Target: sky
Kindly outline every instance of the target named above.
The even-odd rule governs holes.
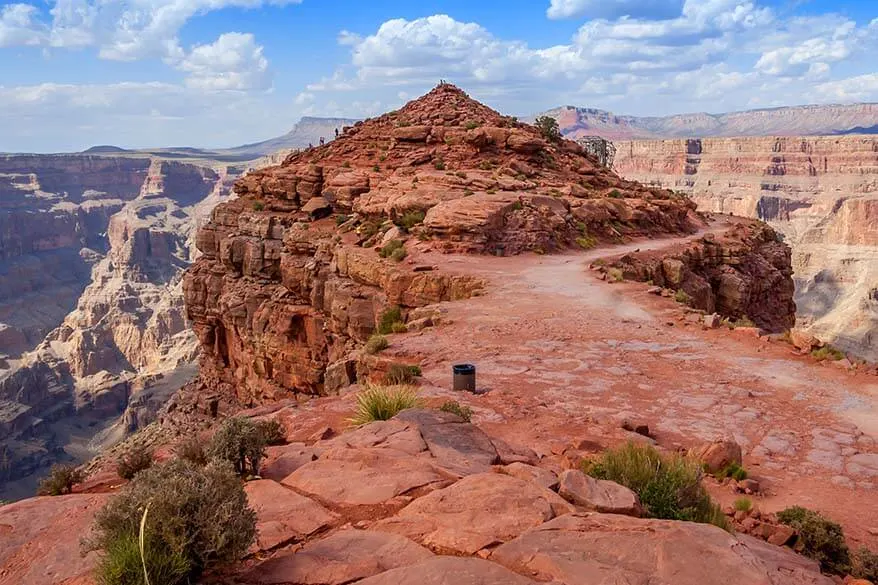
[[[643,115],[728,111],[813,103],[878,102],[878,0],[406,0],[0,0],[0,152],[65,152],[105,143],[128,148],[169,146],[228,147],[270,138],[287,132],[301,116],[366,117],[397,108],[446,79],[504,114],[524,116],[562,105],[601,108],[620,114]]]

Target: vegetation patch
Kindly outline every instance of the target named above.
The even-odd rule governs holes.
[[[399,249],[403,249],[405,243],[401,240],[392,240],[381,247],[378,251],[379,256],[383,258],[391,257],[394,252]]]
[[[440,408],[441,411],[450,413],[455,415],[467,422],[470,422],[472,417],[473,411],[470,407],[460,404],[456,401],[446,401]]]
[[[581,248],[585,250],[590,249],[596,246],[597,242],[595,238],[587,235],[584,235],[576,238],[576,244]]]
[[[742,467],[735,462],[729,464],[717,472],[714,477],[720,480],[727,478],[731,478],[737,481],[741,481],[748,478],[748,472]]]
[[[256,424],[262,436],[263,440],[266,445],[281,445],[286,443],[286,436],[283,427],[280,422],[274,419],[268,419],[257,422]]]
[[[380,316],[378,327],[378,333],[385,335],[393,332],[393,325],[396,323],[404,323],[401,312],[401,309],[397,306],[387,308]]]
[[[557,120],[549,116],[541,116],[535,119],[535,125],[539,130],[544,139],[550,142],[559,142],[562,136]]]
[[[838,361],[845,358],[845,354],[839,350],[829,345],[824,345],[826,346],[813,350],[810,355],[819,361]]]
[[[819,562],[822,570],[827,573],[841,575],[847,574],[851,569],[851,559],[850,552],[845,542],[843,531],[840,525],[824,517],[817,512],[798,506],[785,509],[777,514],[778,520],[783,524],[790,526],[798,532],[802,554]]]
[[[421,210],[411,210],[404,213],[396,219],[395,224],[400,227],[408,231],[417,225],[421,224],[425,218],[425,212]]]
[[[439,171],[445,170],[446,166],[444,161],[440,159],[441,160],[436,160],[434,163],[434,168],[437,170],[441,170]]]
[[[349,216],[342,214],[341,214],[335,217],[336,226],[340,226],[345,223],[349,220]]]
[[[131,480],[138,473],[152,466],[153,462],[153,452],[143,447],[134,447],[118,459],[116,467],[117,473],[122,479]]]
[[[261,201],[254,201],[252,205],[252,209],[255,211],[259,212],[264,210],[264,203]]]
[[[415,365],[393,364],[390,367],[385,377],[385,383],[389,385],[410,385],[414,383],[417,377],[421,377],[422,373],[420,366]]]
[[[481,124],[475,121],[467,121],[465,124],[465,128],[468,130],[472,130],[478,128]]]
[[[250,475],[258,475],[260,463],[265,454],[266,438],[262,425],[257,424],[247,418],[241,417],[233,417],[225,420],[212,438],[207,452],[210,459],[219,459],[231,463],[235,472],[242,477]]]
[[[416,389],[410,386],[383,386],[367,385],[365,389],[357,395],[357,410],[350,422],[358,426],[380,420],[388,420],[403,410],[418,407],[421,403],[416,394]]]
[[[372,336],[371,336],[364,346],[365,353],[372,355],[379,353],[390,346],[386,337],[382,335],[377,334]]]
[[[395,322],[391,327],[391,332],[395,334],[404,333],[408,331],[406,324],[399,322]]]
[[[407,257],[407,252],[405,248],[398,248],[392,252],[390,256],[393,261],[400,262]]]
[[[860,547],[852,556],[852,566],[851,575],[858,579],[864,579],[878,584],[878,554],[874,553],[865,547]]]
[[[735,500],[734,505],[735,510],[744,512],[748,512],[752,509],[753,505],[751,499],[746,497],[742,497]]]
[[[595,478],[610,480],[625,486],[638,494],[647,516],[662,519],[690,521],[713,524],[728,530],[728,521],[719,506],[714,503],[701,483],[703,473],[700,462],[675,454],[665,456],[649,445],[629,443],[618,448],[605,452],[597,462],[583,465],[584,471]]]
[[[678,289],[675,293],[674,298],[676,302],[683,304],[690,305],[692,301],[692,297],[682,289]]]
[[[75,466],[63,464],[56,464],[51,467],[49,475],[40,481],[37,494],[43,496],[56,496],[71,493],[73,486],[80,483],[84,480],[83,474]]]
[[[619,190],[615,189],[613,189],[608,195],[608,197],[618,199],[624,198],[624,196]]]
[[[174,453],[178,458],[189,462],[195,465],[202,466],[207,464],[208,460],[208,456],[203,441],[197,436],[193,436],[184,440],[174,448]]]
[[[153,585],[182,585],[195,582],[205,570],[217,565],[237,561],[245,554],[256,535],[256,515],[249,507],[242,484],[229,463],[215,460],[203,468],[182,460],[174,460],[142,471],[97,513],[93,536],[85,542],[87,550],[101,551],[95,575],[101,585],[138,585],[147,582]]]
[[[616,282],[622,282],[624,279],[624,275],[622,270],[614,267],[607,270],[608,277],[611,281]]]

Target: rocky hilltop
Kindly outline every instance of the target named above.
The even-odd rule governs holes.
[[[638,141],[616,141],[615,169],[624,177],[688,194],[703,211],[758,218],[774,226],[792,247],[799,323],[821,339],[871,361],[878,361],[878,262],[878,235],[876,217],[878,210],[878,138],[856,135],[832,137],[783,137]]]
[[[181,286],[182,273],[195,256],[194,233],[215,205],[231,196],[231,184],[241,172],[224,165],[173,161],[136,155],[12,155],[0,157],[0,455],[0,493],[6,498],[31,494],[39,471],[55,460],[88,458],[104,443],[113,441],[149,422],[166,397],[195,373],[196,340],[185,320]],[[124,412],[119,425],[110,426]]]
[[[564,135],[572,139],[595,135],[610,139],[619,140],[642,138],[665,138],[758,136],[775,135],[781,136],[878,133],[878,104],[863,103],[847,105],[811,105],[751,110],[718,114],[698,113],[681,114],[661,117],[641,117],[615,114],[604,110],[566,106],[547,111],[543,114],[557,119]]]
[[[250,173],[234,186],[239,198],[218,206],[196,240],[203,255],[186,274],[184,284],[187,312],[203,348],[200,379],[206,388],[203,394],[235,395],[244,405],[276,400],[298,393],[325,394],[353,382],[358,366],[354,352],[371,336],[386,309],[399,308],[401,320],[419,321],[421,306],[478,295],[481,281],[434,270],[417,259],[430,251],[509,255],[530,251],[546,253],[638,236],[692,233],[704,224],[687,198],[618,178],[572,141],[546,138],[536,128],[505,117],[475,101],[454,86],[442,85],[398,111],[345,128],[342,136],[330,144],[289,156],[281,165]],[[784,307],[761,324],[770,329],[783,329],[794,313],[786,247],[769,238],[781,251],[763,262],[773,285],[749,286],[754,276],[749,261],[723,262],[724,255],[754,252],[751,261],[767,252],[748,239],[759,226],[749,226],[726,247],[718,246],[715,261],[691,261],[691,273],[704,275],[698,282],[729,302],[718,303],[739,316],[747,303]],[[386,246],[402,250],[393,261]],[[733,285],[719,274],[738,275]]]

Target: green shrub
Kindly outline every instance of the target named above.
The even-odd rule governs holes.
[[[851,575],[858,579],[864,579],[878,584],[878,554],[872,552],[868,549],[864,547],[860,547],[852,556],[852,566]]]
[[[386,244],[378,250],[379,257],[385,258],[390,257],[395,251],[404,247],[404,242],[400,240],[392,240]]]
[[[421,368],[416,365],[391,364],[385,379],[385,383],[389,385],[409,385],[413,383],[417,377],[421,376]]]
[[[403,410],[420,406],[420,401],[417,397],[415,389],[409,386],[375,386],[369,385],[357,395],[357,410],[350,422],[356,426],[379,420],[388,420]]]
[[[336,217],[335,221],[337,226],[340,226],[348,221],[349,217],[347,215],[341,214]]]
[[[692,297],[682,289],[678,289],[675,293],[674,298],[676,302],[683,304],[689,305],[692,301]]]
[[[374,165],[372,169],[374,173],[375,172],[380,172],[380,168],[378,164]]]
[[[481,125],[477,122],[473,121],[467,121],[465,124],[465,128],[468,130],[472,130],[477,128]]]
[[[549,116],[541,116],[535,119],[535,125],[540,131],[544,139],[551,142],[558,142],[561,138],[561,132],[557,120]]]
[[[349,161],[345,161],[342,165],[343,168],[350,168],[351,166]]]
[[[71,493],[73,486],[83,481],[84,477],[82,473],[74,466],[70,465],[56,464],[51,467],[49,475],[40,481],[37,494],[43,496],[56,496]]]
[[[851,570],[851,562],[850,553],[845,541],[843,531],[840,525],[824,517],[817,512],[798,506],[794,506],[779,512],[777,516],[780,522],[793,528],[798,532],[800,541],[802,554],[819,562],[822,570],[830,574],[845,575]]]
[[[398,248],[392,252],[390,256],[393,261],[400,262],[407,257],[407,251],[403,248]]]
[[[647,516],[655,518],[690,521],[713,524],[725,529],[729,528],[728,522],[721,510],[711,499],[701,482],[703,475],[701,466],[697,461],[677,455],[663,455],[651,446],[629,443],[618,448],[605,452],[597,463],[585,469],[586,473],[598,479],[607,479],[625,486],[637,493]]]
[[[464,192],[464,196],[470,196],[474,194],[474,192],[470,189],[465,189]]]
[[[742,497],[735,500],[734,505],[735,510],[746,512],[749,512],[752,508],[752,500],[746,497]]]
[[[488,171],[493,169],[493,165],[490,161],[485,160],[481,161],[480,160],[479,166],[478,164],[480,170]]]
[[[207,453],[203,441],[196,435],[185,439],[174,448],[174,453],[178,458],[200,466],[206,465],[208,461]]]
[[[389,343],[386,337],[377,334],[370,337],[370,338],[366,343],[364,348],[367,354],[375,354],[379,353],[388,347],[389,347]]]
[[[624,197],[622,193],[618,190],[617,189],[613,189],[608,195],[608,197],[613,198],[619,199]]]
[[[450,413],[455,415],[467,422],[470,422],[472,417],[473,411],[469,406],[461,405],[456,401],[446,401],[440,408],[441,411]]]
[[[378,333],[385,335],[392,332],[393,323],[402,323],[403,320],[400,308],[396,306],[390,307],[383,312],[380,316],[378,328]]]
[[[463,171],[457,171],[455,174],[458,178],[465,179],[467,178],[467,173]]]
[[[595,238],[585,235],[587,236],[582,236],[576,239],[576,242],[579,247],[586,250],[592,248],[597,244]]]
[[[405,323],[399,322],[395,322],[391,327],[391,332],[396,334],[401,333],[407,333],[408,329]]]
[[[407,231],[411,229],[415,226],[422,223],[425,218],[425,213],[421,210],[411,210],[402,214],[395,222],[397,226],[403,228]]]
[[[276,419],[267,419],[256,423],[259,430],[266,445],[281,445],[286,443],[286,437],[283,426]]]
[[[264,209],[264,203],[261,201],[254,201],[252,205],[252,209],[255,211],[263,211]]]
[[[742,467],[736,463],[732,462],[714,474],[714,477],[720,480],[727,478],[731,478],[737,481],[741,481],[748,478],[748,472]]]
[[[825,345],[824,347],[812,351],[811,355],[819,361],[838,361],[845,358],[845,354],[837,349],[829,345]]]
[[[618,268],[613,267],[608,269],[607,273],[609,278],[614,282],[622,282],[624,279],[624,274],[622,270]]]
[[[523,204],[519,201],[517,201],[512,204],[512,207],[511,207],[513,211],[519,211],[523,209]]]
[[[140,447],[134,447],[118,459],[116,468],[118,476],[129,481],[138,473],[150,467],[153,463],[153,454],[150,450]]]
[[[208,450],[208,454],[211,459],[219,459],[230,462],[233,466],[236,473],[241,476],[258,475],[260,461],[265,455],[266,440],[262,428],[249,419],[241,417],[233,417],[225,420],[212,438]]]
[[[195,581],[204,570],[218,564],[236,561],[244,555],[255,538],[256,514],[249,508],[243,486],[229,463],[215,460],[203,468],[179,459],[154,466],[140,473],[96,514],[93,536],[86,541],[87,549],[102,551],[97,572],[101,585],[139,585],[143,582],[143,562],[139,562],[139,536],[143,522],[143,548],[150,585],[181,585]]]
[[[434,163],[434,168],[437,170],[441,170],[439,171],[445,170],[446,166],[443,160],[436,160]]]

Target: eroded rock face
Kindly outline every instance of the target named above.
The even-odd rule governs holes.
[[[875,294],[876,271],[878,194],[878,139],[871,136],[798,137],[708,138],[694,140],[618,141],[614,169],[625,177],[687,193],[702,211],[727,213],[766,220],[793,249],[792,262],[795,273],[798,325],[826,342],[868,359],[878,358],[878,301]]]

